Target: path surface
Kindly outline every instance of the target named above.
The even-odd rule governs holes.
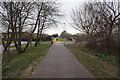
[[[72,56],[72,54],[66,47],[61,44],[54,44],[49,50],[45,57],[44,58],[37,67],[35,71],[34,71],[32,76],[30,77],[35,78],[93,78],[93,75],[92,74],[88,72],[88,70],[83,67],[77,60],[73,54]]]

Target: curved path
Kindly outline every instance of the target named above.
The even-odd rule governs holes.
[[[66,47],[61,44],[54,44],[49,50],[45,57],[44,58],[37,67],[35,71],[33,73],[31,77],[34,78],[93,78],[93,75],[79,63],[75,57]]]

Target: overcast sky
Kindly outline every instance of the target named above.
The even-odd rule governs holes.
[[[78,0],[80,1],[76,0],[78,1],[74,0],[66,1],[68,0],[64,1],[66,0],[62,0],[61,3],[61,13],[64,14],[65,14],[65,18],[64,18],[61,20],[62,24],[59,24],[58,27],[49,29],[44,32],[51,35],[53,34],[57,34],[56,33],[60,35],[62,31],[66,30],[67,32],[72,34],[79,33],[79,31],[78,31],[73,28],[72,27],[69,23],[71,22],[70,18],[71,20],[70,15],[72,11],[72,9],[73,9],[83,3],[83,1],[81,0],[82,1]],[[65,23],[65,24],[64,25],[64,23]]]
[[[71,22],[70,13],[71,15],[72,9],[74,9],[76,7],[81,6],[81,10],[82,8],[82,6],[81,5],[85,2],[90,1],[88,2],[101,1],[105,1],[103,0],[57,0],[60,1],[62,5],[61,8],[62,9],[61,13],[65,14],[65,18],[67,19],[64,19],[63,17],[62,22],[66,23],[64,24],[66,25],[62,24],[58,25],[58,27],[53,29],[49,29],[44,32],[51,35],[56,33],[60,35],[63,30],[65,30],[69,33],[74,34],[79,33],[81,33],[73,28],[72,27],[69,23]],[[106,1],[110,1],[108,2],[113,1],[118,1],[116,0],[104,0]],[[63,28],[64,27],[66,28]]]
[[[81,5],[83,1],[86,1],[84,0],[59,0],[57,1],[61,2],[61,13],[66,15],[64,16],[63,20],[62,18],[60,22],[62,22],[62,24],[59,24],[57,28],[56,26],[53,28],[51,28],[44,31],[44,33],[51,35],[54,34],[59,34],[60,35],[62,31],[66,30],[67,32],[72,34],[79,33],[79,31],[78,31],[73,28],[72,27],[69,23],[71,22],[70,13],[71,15],[72,9],[73,9],[79,5],[80,3]],[[1,29],[0,31],[1,33]]]
[[[54,34],[59,34],[60,35],[62,31],[66,30],[67,32],[72,34],[81,33],[73,28],[72,27],[69,23],[71,23],[71,19],[70,16],[73,8],[74,9],[76,7],[81,6],[81,10],[82,8],[82,4],[85,2],[90,1],[88,2],[97,1],[104,1],[102,0],[59,0],[57,1],[61,2],[61,13],[66,15],[65,16],[60,22],[62,22],[62,24],[59,24],[58,27],[54,28],[51,28],[44,31],[44,33],[51,35]],[[111,0],[105,0],[108,1],[113,1]],[[118,0],[114,0],[116,1]]]

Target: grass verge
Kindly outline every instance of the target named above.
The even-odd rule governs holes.
[[[72,44],[67,45],[65,46],[68,47],[76,57],[80,63],[82,63],[84,67],[90,71],[96,78],[118,78],[118,66],[116,65],[114,65],[105,60],[105,61],[100,59],[100,56],[98,56],[92,55],[89,51],[83,50],[84,49],[79,46],[81,45]],[[90,54],[88,54],[89,52]]]
[[[39,62],[40,61],[41,61],[43,57],[44,57],[51,45],[52,44],[41,44],[40,46],[36,47],[29,48],[28,51],[19,55],[17,54],[16,50],[12,50],[11,52],[11,56],[10,60],[11,58],[10,62],[7,54],[4,54],[3,57],[3,67],[2,72],[3,70],[2,74],[3,78],[20,78],[25,77],[25,78],[29,77],[35,67]]]

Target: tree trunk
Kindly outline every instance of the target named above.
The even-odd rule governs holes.
[[[36,29],[37,28],[37,24],[39,19],[42,8],[42,5],[40,9],[38,12],[37,18],[34,29],[33,30],[30,35],[29,39],[25,47],[22,52],[25,52],[29,45],[31,38],[32,40],[32,35]],[[42,1],[42,3],[41,6],[43,3]]]

